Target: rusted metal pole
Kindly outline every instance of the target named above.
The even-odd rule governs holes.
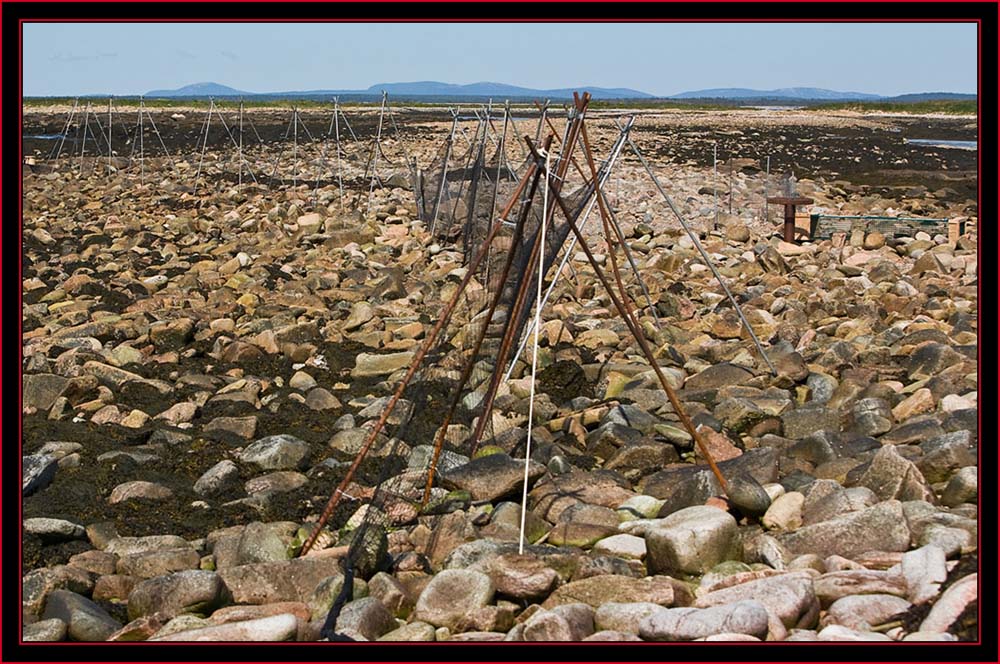
[[[330,498],[319,518],[313,531],[300,550],[299,556],[304,556],[311,548],[339,503],[341,496],[387,421],[396,404],[425,357],[450,319],[465,289],[473,278],[479,263],[486,254],[485,249],[493,240],[501,225],[499,221],[493,225],[478,254],[433,328],[416,354],[407,372],[387,404],[382,414],[369,434],[344,477]],[[537,165],[533,165],[525,173],[501,218],[505,217],[518,199],[527,182],[537,172]]]

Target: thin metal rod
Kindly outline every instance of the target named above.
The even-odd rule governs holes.
[[[79,99],[75,99],[74,104],[66,120],[63,132],[62,133],[54,159],[57,161],[60,155],[73,119],[75,116],[79,103]]]
[[[112,145],[112,97],[109,97],[108,104],[108,130],[107,134],[108,152],[108,173],[110,177],[112,170],[112,156],[113,152]]]
[[[215,110],[216,114],[220,121],[226,134],[230,139],[232,145],[238,149],[240,148],[240,144],[235,137],[220,109],[216,106]],[[247,162],[247,169],[254,181],[257,182],[253,169],[250,166]],[[228,155],[224,163],[223,162],[223,167],[228,165],[232,155]]]
[[[157,138],[160,144],[165,156],[171,163],[171,168],[175,168],[175,164],[173,158],[167,149],[160,133],[151,114],[147,108],[145,111],[147,117],[154,132],[154,134]]]
[[[140,127],[139,140],[140,173],[140,186],[144,186],[144,127],[143,120],[144,102],[142,97],[140,97],[139,110]]]
[[[244,161],[243,152],[243,132],[244,134],[243,126],[244,104],[243,98],[241,97],[239,107],[239,161],[238,184],[239,189],[242,190],[243,159]]]
[[[716,141],[713,145],[713,197],[714,217],[713,230],[719,230],[719,217],[718,194],[718,180],[717,165],[718,161],[717,156],[717,151],[718,145]]]
[[[733,157],[734,156],[730,155],[729,162],[728,192],[728,198],[729,214],[732,216],[733,212]]]
[[[335,98],[334,122],[335,130],[335,142],[337,154],[337,172],[339,195],[341,210],[343,207],[343,197],[344,195],[342,179],[341,146],[339,130],[339,100]]]
[[[442,166],[442,172],[437,195],[431,219],[430,232],[434,236],[440,206],[443,200],[443,196],[447,183],[448,162],[450,158],[453,142],[458,121],[457,115],[453,117],[452,128],[446,140],[446,151]]]
[[[370,215],[375,184],[377,177],[377,170],[378,156],[380,149],[381,135],[387,96],[387,92],[382,90],[382,99],[375,143],[373,147],[372,170],[372,175],[366,216]]]
[[[298,163],[297,146],[298,124],[299,122],[297,106],[293,107],[293,186],[294,189],[297,185],[297,175]]]
[[[770,222],[769,205],[768,199],[769,197],[769,188],[770,158],[769,154],[766,158],[766,166],[764,186],[764,212],[765,222]]]
[[[777,372],[735,298],[731,292],[698,238],[664,189],[647,161],[633,141],[629,137],[628,142],[633,151],[640,160],[661,196],[673,212],[700,253],[703,259],[728,297],[745,328],[751,337],[761,356],[770,369],[772,376],[777,376]]]
[[[79,170],[81,178],[83,174],[83,167],[87,135],[89,128],[90,102],[88,102],[84,112],[84,119],[85,117],[83,135],[81,143],[80,166]]]
[[[291,123],[286,127],[286,131],[282,139],[281,148],[276,156],[271,174],[269,178],[269,186],[273,181],[279,165],[280,159],[283,155],[288,136],[291,131]]]
[[[647,288],[633,257],[617,219],[601,187],[597,187],[598,201],[605,227],[606,240],[608,244],[609,256],[617,279],[618,273],[609,230],[614,230],[617,243],[621,248],[647,301],[655,322],[656,327],[660,329],[660,321]],[[583,142],[584,150],[594,181],[597,181],[598,173],[594,164],[586,124],[582,125],[581,138]],[[619,285],[623,299],[628,304],[630,299],[619,278]]]
[[[535,316],[534,337],[531,370],[531,382],[529,392],[529,403],[522,497],[519,536],[519,555],[523,555],[526,517],[529,470],[531,459],[532,432],[534,427],[534,405],[540,321],[542,304],[542,286],[545,255],[544,246],[547,222],[548,198],[549,186],[543,188],[543,208],[541,222],[541,228],[538,241],[542,245],[542,249],[539,253]],[[544,177],[548,182],[551,154],[546,150]]]
[[[201,172],[206,151],[207,151],[207,145],[212,113],[214,109],[214,99],[210,99],[210,106],[207,117],[203,145],[195,180],[196,186],[197,187]]]

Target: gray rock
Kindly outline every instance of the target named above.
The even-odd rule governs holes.
[[[63,394],[70,382],[68,378],[53,374],[41,373],[39,374],[25,374],[22,378],[22,401],[24,409],[33,409],[37,411],[49,411],[56,399]]]
[[[199,477],[193,487],[194,492],[200,496],[211,497],[238,483],[239,473],[237,465],[228,458],[217,463]]]
[[[224,585],[223,595],[232,603],[241,604],[266,604],[278,602],[305,602],[324,580],[339,573],[338,559],[325,557],[305,557],[282,562],[256,563],[219,569],[218,574]]]
[[[391,631],[381,636],[376,640],[387,642],[426,642],[435,641],[435,629],[433,626],[423,622],[412,622]]]
[[[901,573],[906,581],[908,599],[915,604],[922,604],[938,596],[940,586],[947,578],[946,558],[945,551],[935,545],[929,545],[904,553],[900,565]]]
[[[955,507],[963,503],[975,503],[978,495],[978,468],[974,466],[967,466],[956,472],[946,486],[941,496],[941,504],[950,507]]]
[[[905,597],[907,593],[907,585],[905,579],[894,571],[873,570],[861,569],[842,569],[825,573],[814,580],[814,590],[821,603],[826,606],[839,599],[850,595],[871,594],[886,594],[901,597]],[[827,569],[833,569],[832,559],[828,558],[827,563]]]
[[[115,555],[122,556],[161,549],[188,547],[191,545],[184,539],[174,535],[159,535],[140,537],[118,537],[114,532],[102,548],[95,542],[95,546]],[[88,525],[88,535],[92,540],[101,535],[94,527]]]
[[[892,429],[893,421],[890,406],[884,399],[872,398],[863,398],[854,403],[852,410],[852,414],[855,428],[860,434],[868,436],[875,436],[886,433]]]
[[[640,579],[619,575],[606,574],[573,581],[558,587],[542,604],[543,608],[553,608],[562,604],[582,603],[596,608],[608,602],[618,602],[623,603],[646,602],[667,606],[677,603],[680,583],[668,577],[656,576]]]
[[[810,404],[796,409],[788,411],[781,415],[784,437],[795,440],[803,438],[817,431],[827,430],[836,432],[840,431],[840,417],[838,412],[819,404],[814,405]]]
[[[977,460],[971,431],[955,431],[920,443],[920,447],[923,452],[923,456],[917,463],[927,481],[933,483],[947,481],[954,471],[963,467],[977,465]]]
[[[288,544],[282,538],[279,533],[290,530],[283,524],[266,524],[258,522],[254,522],[247,525],[243,530],[240,536],[237,547],[237,564],[241,565],[264,562],[282,561],[289,559]],[[295,524],[289,524],[294,530]]]
[[[349,602],[343,607],[336,623],[336,631],[343,633],[356,633],[371,641],[397,628],[396,621],[384,605],[377,599],[373,597],[367,597]]]
[[[419,597],[415,606],[414,619],[439,627],[449,627],[455,625],[468,611],[488,605],[494,597],[494,587],[488,576],[482,573],[469,570],[447,569],[435,575]]]
[[[109,504],[115,504],[127,501],[137,500],[152,501],[164,500],[173,496],[173,492],[169,488],[159,484],[145,481],[132,481],[119,484],[112,491],[108,499]]]
[[[746,385],[753,376],[751,372],[739,366],[725,362],[714,365],[685,380],[684,389],[694,391],[711,389],[734,385]]]
[[[42,454],[22,456],[22,496],[28,496],[47,487],[54,479],[58,466],[58,457]]]
[[[62,519],[44,518],[29,518],[24,520],[22,526],[25,533],[38,535],[44,543],[51,543],[86,538],[86,532],[83,526]]]
[[[265,470],[276,470],[304,468],[309,451],[309,444],[296,437],[285,434],[279,434],[262,438],[245,448],[239,455],[240,460],[246,463],[252,463]]]
[[[729,477],[727,495],[732,502],[744,515],[758,517],[763,516],[771,505],[771,498],[761,485],[751,475]]]
[[[686,608],[661,609],[638,622],[640,636],[645,640],[656,641],[689,641],[717,634],[729,633],[751,635],[762,639],[767,635],[769,623],[768,610],[757,600],[744,600],[704,609]]]
[[[831,480],[820,480],[812,484],[802,506],[802,519],[804,524],[809,525],[832,519],[865,509],[879,503],[878,498],[872,490],[866,487],[853,487],[845,490],[837,483]],[[819,490],[830,485],[835,487],[832,491]]]
[[[931,378],[939,374],[945,369],[957,363],[965,360],[964,356],[946,345],[932,342],[918,347],[911,355],[905,364],[908,371],[908,377],[912,380],[918,380]]]
[[[534,599],[545,597],[555,588],[559,581],[559,576],[556,571],[534,556],[511,554],[504,554],[492,559],[488,565],[488,574],[497,592],[503,595],[517,599]]]
[[[640,631],[640,623],[646,618],[656,613],[666,610],[663,606],[650,602],[605,602],[596,609],[594,617],[595,629],[601,631],[610,630],[628,634],[638,635]]]
[[[244,483],[244,489],[247,494],[265,496],[292,491],[308,483],[308,476],[295,471],[276,471],[253,478]]]
[[[339,572],[321,581],[309,595],[306,604],[309,609],[312,620],[325,620],[330,610],[343,588],[344,576]],[[351,599],[355,600],[369,596],[368,584],[362,579],[355,577],[351,591]]]
[[[880,625],[896,614],[901,613],[909,609],[911,605],[908,601],[894,595],[878,594],[867,594],[863,595],[852,595],[841,598],[831,604],[826,615],[820,625],[825,626],[835,624],[859,631],[872,631],[872,627]]]
[[[780,536],[779,541],[794,555],[813,553],[824,557],[835,554],[848,558],[873,550],[890,551],[906,551],[910,541],[910,530],[904,517],[901,502],[894,500],[889,500],[866,509],[834,519],[802,527],[795,532]]]
[[[407,468],[410,470],[423,470],[429,468],[434,449],[432,445],[418,445],[413,447],[407,460]],[[468,463],[470,460],[467,456],[456,453],[446,449],[442,449],[437,462],[437,470],[443,472]]]
[[[120,557],[117,563],[117,573],[146,579],[184,570],[198,569],[200,557],[197,551],[188,546],[175,548],[167,548],[128,554]]]
[[[275,642],[293,640],[298,630],[298,621],[294,614],[286,613],[252,620],[232,622],[176,632],[165,636],[155,636],[148,641],[235,642]]]
[[[915,464],[902,457],[894,446],[885,446],[876,453],[868,470],[862,476],[858,484],[869,488],[882,500],[896,499],[901,501],[914,500],[925,500],[932,503],[937,501],[933,491]]]
[[[408,367],[413,361],[414,353],[409,351],[396,353],[378,354],[361,353],[357,355],[355,367],[351,371],[352,378],[388,375],[398,370]]]
[[[23,626],[21,639],[26,642],[58,642],[62,641],[66,638],[67,630],[67,625],[63,620],[56,618],[52,618]]]
[[[813,589],[812,578],[809,574],[798,572],[788,572],[744,583],[707,593],[695,600],[693,607],[704,608],[730,604],[744,600],[755,600],[764,606],[769,614],[777,618],[785,628],[814,626],[819,616],[819,603]],[[778,626],[772,624],[772,631]]]
[[[53,590],[48,596],[44,612],[41,616],[43,620],[58,619],[67,624],[67,635],[71,641],[96,642],[103,641],[122,626],[103,609],[82,595],[66,590]]]
[[[647,551],[647,569],[654,574],[669,574],[673,573],[696,574],[703,573],[721,561],[734,558],[737,529],[735,519],[725,511],[710,506],[694,506],[679,511],[659,521],[655,528],[650,529],[645,536]]]
[[[485,500],[492,501],[517,494],[523,486],[524,476],[524,461],[514,459],[503,452],[477,458],[465,464],[440,473],[439,477],[442,485],[450,490],[459,489],[469,491],[474,500]],[[542,464],[530,460],[528,475],[529,488],[546,470]]]
[[[199,570],[186,570],[149,579],[136,585],[128,597],[128,613],[130,620],[158,613],[169,618],[183,613],[192,612],[205,613],[219,603],[223,586],[219,575],[215,572]]]
[[[707,466],[689,466],[666,469],[643,478],[639,483],[639,490],[645,494],[666,501],[660,512],[661,517],[692,504],[700,504],[713,495],[722,495],[721,489]],[[778,478],[779,458],[778,451],[771,447],[760,447],[749,450],[738,457],[717,463],[724,477],[731,477],[749,475],[762,485],[775,482]],[[684,499],[678,501],[675,496]]]

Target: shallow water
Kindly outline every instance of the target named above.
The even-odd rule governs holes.
[[[923,145],[933,147],[950,148],[972,150],[977,150],[977,141],[949,140],[927,139],[904,139],[906,143],[912,144]]]

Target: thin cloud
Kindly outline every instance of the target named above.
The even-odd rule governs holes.
[[[229,59],[235,61],[239,60],[239,56],[232,52],[227,50],[225,50],[220,52],[220,55]]]
[[[89,61],[101,59],[108,59],[117,57],[118,53],[109,53],[99,52],[92,54],[77,54],[59,53],[52,55],[49,59],[56,62],[74,62]]]
[[[197,59],[198,56],[188,51],[181,49],[175,49],[175,54],[180,57],[188,59]]]

